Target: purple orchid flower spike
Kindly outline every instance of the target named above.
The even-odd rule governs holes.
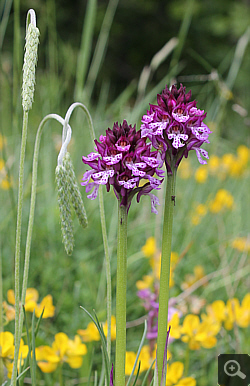
[[[93,199],[97,198],[98,190],[100,185],[106,185],[107,192],[112,185],[117,198],[121,200],[121,205],[125,206],[129,209],[133,196],[137,194],[138,203],[142,195],[149,195],[151,199],[151,212],[158,213],[155,206],[159,204],[158,198],[151,192],[154,189],[158,190],[163,180],[164,171],[157,169],[161,166],[162,162],[159,158],[158,151],[150,151],[151,144],[146,142],[147,138],[141,136],[141,130],[136,131],[135,126],[129,125],[125,119],[122,124],[114,123],[113,129],[108,128],[106,131],[106,136],[100,135],[100,141],[95,140],[96,152],[92,152],[86,157],[82,157],[83,162],[91,167],[84,175],[81,185],[86,186],[86,193],[93,192],[86,197]],[[156,174],[160,179],[156,178]]]
[[[110,386],[113,386],[113,362],[112,365],[110,373]]]
[[[184,155],[187,159],[190,150],[195,150],[197,155],[198,160],[202,165],[208,162],[204,159],[209,159],[207,151],[200,147],[205,143],[209,143],[208,138],[211,131],[203,121],[206,117],[206,113],[196,107],[196,101],[191,101],[191,90],[186,94],[186,90],[182,83],[178,90],[174,84],[171,89],[166,86],[161,95],[157,94],[157,105],[150,105],[150,108],[142,118],[142,123],[141,127],[142,133],[142,137],[147,137],[151,142],[153,147],[159,151],[162,164],[165,161],[168,173],[172,174],[172,165],[177,168]]]

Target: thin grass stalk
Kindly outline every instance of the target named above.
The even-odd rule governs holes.
[[[34,152],[33,160],[32,179],[30,209],[28,227],[27,233],[25,255],[24,268],[23,279],[21,301],[22,306],[25,304],[25,300],[28,281],[29,266],[30,258],[30,253],[32,236],[34,217],[36,196],[37,178],[37,171],[38,163],[39,149],[42,132],[44,125],[48,120],[53,118],[57,120],[63,124],[63,120],[55,114],[52,114],[45,117],[41,122],[38,129],[36,137]],[[24,313],[22,307],[20,311],[19,323],[18,327],[21,335]],[[15,319],[18,322],[17,318]]]
[[[172,235],[173,218],[175,199],[176,169],[172,166],[173,174],[168,174],[167,181],[165,201],[164,216],[163,230],[162,243],[161,266],[159,300],[158,328],[157,343],[157,357],[158,379],[158,386],[165,385],[166,380],[161,378],[162,376],[164,353],[166,343],[167,335],[168,310],[169,294],[170,267]]]
[[[175,66],[176,66],[179,61],[180,57],[188,32],[191,22],[193,14],[194,8],[194,0],[187,0],[187,5],[185,14],[179,31],[178,38],[178,44],[175,49],[173,53],[172,59],[170,63],[170,69],[171,69]]]
[[[93,36],[94,27],[95,23],[96,11],[97,0],[88,0],[85,18],[84,19],[83,29],[82,34],[80,51],[78,57],[76,75],[76,84],[75,95],[77,99],[81,97],[81,93],[83,89],[85,81],[88,66],[90,58],[91,48]]]
[[[88,75],[86,82],[86,96],[89,100],[92,94],[96,79],[98,75],[105,53],[108,41],[109,35],[113,20],[119,0],[110,0],[104,17],[101,29],[96,46]]]
[[[121,206],[121,200],[118,200],[118,222],[117,245],[117,269],[116,292],[116,346],[115,369],[115,386],[125,386],[125,365],[126,343],[126,293],[127,271],[127,209],[125,206]]]
[[[17,372],[17,366],[19,347],[20,342],[19,337],[21,334],[19,327],[20,287],[20,255],[21,233],[22,214],[23,202],[23,191],[24,169],[25,153],[27,137],[28,119],[28,111],[24,111],[23,116],[23,123],[21,145],[20,157],[19,170],[19,182],[18,195],[17,218],[16,234],[15,255],[15,336],[14,334],[15,347],[13,367],[12,376],[12,386],[15,386],[16,382]]]
[[[0,52],[2,49],[2,47],[5,35],[6,30],[8,23],[10,13],[12,5],[13,0],[8,0],[10,1],[6,1],[5,4],[2,1],[2,6],[0,12],[1,16],[2,14],[2,19],[0,25]]]
[[[21,45],[20,38],[21,34],[20,29],[20,0],[14,0],[14,30],[13,53],[13,105],[14,119],[14,123],[18,123],[17,109],[18,105],[17,102],[19,93],[20,85],[21,63]]]
[[[108,240],[106,228],[105,212],[104,207],[103,196],[102,191],[102,187],[100,187],[98,197],[99,195],[99,203],[101,222],[102,231],[104,247],[104,251],[106,264],[107,291],[107,328],[108,326],[107,335],[107,351],[110,360],[111,352],[111,324],[112,302],[111,276],[110,257],[108,246]],[[83,104],[79,103],[75,103],[74,106],[78,106],[82,108],[86,115],[89,127],[91,139],[94,145],[95,133],[92,119],[90,114],[87,108]]]

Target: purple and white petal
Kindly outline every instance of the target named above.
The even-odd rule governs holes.
[[[137,177],[133,178],[132,178],[127,181],[123,180],[119,180],[118,182],[119,184],[120,185],[127,189],[132,189],[136,186],[136,182],[140,179]]]
[[[207,164],[207,161],[202,159],[201,155],[207,159],[209,159],[208,152],[201,148],[193,147],[193,148],[196,152],[198,160],[200,163],[201,164]]]
[[[142,157],[141,156],[142,160],[146,162],[146,164],[154,168],[159,166],[161,162],[161,161],[153,157],[149,157],[143,156]]]
[[[89,193],[96,184],[94,183],[96,182],[93,182],[89,183],[86,187],[86,193]]]
[[[141,125],[141,135],[142,139],[144,137],[146,137],[151,134],[152,136],[152,129],[149,129],[146,125],[142,124],[144,125]]]
[[[88,170],[90,171],[86,171],[84,174],[82,180],[84,181],[80,184],[83,186],[87,185],[88,184],[90,179],[94,173],[96,171],[92,170]]]
[[[129,144],[125,146],[120,146],[116,144],[117,145],[115,145],[119,152],[120,151],[125,152],[129,150],[131,145]]]
[[[204,114],[204,110],[197,109],[196,107],[191,107],[193,108],[190,108],[189,112],[192,114],[199,116],[203,115]]]
[[[117,154],[113,156],[107,156],[103,157],[103,159],[106,163],[108,165],[113,165],[119,163],[122,158],[122,153],[118,153],[120,154]]]
[[[161,185],[161,181],[157,179],[156,178],[149,175],[146,175],[146,176],[148,179],[150,183],[150,186],[154,189],[158,190],[160,189],[159,185]]]
[[[185,142],[188,138],[188,135],[184,134],[180,134],[170,133],[168,135],[168,139],[173,139],[173,144],[172,142],[173,148],[174,146],[177,150],[180,147],[182,147],[186,145],[182,143],[180,139],[184,140]]]
[[[150,196],[151,200],[151,212],[157,214],[158,214],[158,212],[156,208],[156,205],[160,205],[160,203],[158,197],[151,193],[147,194]]]
[[[93,200],[97,197],[99,186],[97,185],[96,184],[93,191],[90,195],[86,195],[88,196],[86,197],[90,199]]]
[[[189,115],[184,115],[176,113],[173,112],[172,115],[173,117],[177,122],[184,123],[189,119]]]
[[[155,113],[150,114],[152,115],[143,115],[142,120],[143,123],[147,123],[152,122],[152,121],[154,117],[154,115]]]
[[[83,156],[82,159],[85,161],[92,161],[102,156],[98,153],[91,152],[91,153],[86,156],[88,157]]]

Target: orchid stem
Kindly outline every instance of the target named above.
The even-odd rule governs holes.
[[[118,223],[117,246],[117,273],[116,296],[116,347],[115,370],[115,386],[125,386],[125,365],[126,343],[126,293],[127,271],[127,208],[124,206],[120,206],[121,202],[119,199],[118,204]]]
[[[161,267],[159,301],[158,327],[157,346],[157,356],[158,378],[159,386],[165,385],[166,380],[161,379],[162,375],[164,353],[167,335],[168,310],[169,294],[170,267],[172,234],[173,218],[175,199],[176,168],[172,168],[173,174],[168,173],[165,201],[163,231],[162,244]]]

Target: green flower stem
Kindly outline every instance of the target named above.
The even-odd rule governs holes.
[[[117,246],[117,270],[116,293],[116,347],[115,370],[115,386],[125,386],[125,365],[126,343],[126,293],[127,271],[127,208],[124,206],[120,206],[120,199],[118,202],[118,223]]]
[[[17,219],[16,233],[15,256],[15,333],[14,337],[15,347],[13,367],[11,383],[12,386],[16,386],[17,368],[18,356],[20,340],[19,337],[21,335],[21,331],[19,331],[19,311],[20,273],[20,255],[21,233],[22,214],[23,202],[23,189],[24,171],[24,167],[26,144],[27,139],[28,117],[28,111],[24,111],[23,116],[23,125],[22,130],[21,149],[20,153],[19,174],[19,181],[18,196]]]
[[[158,378],[158,382],[159,386],[161,385],[161,378],[162,374],[164,353],[166,341],[167,333],[168,310],[169,292],[170,267],[172,234],[173,216],[175,201],[175,189],[176,171],[173,167],[174,171],[173,174],[168,174],[165,201],[164,218],[163,231],[162,244],[161,267],[159,301],[158,327],[157,346],[157,356]],[[162,385],[165,385],[165,380],[162,380]]]

